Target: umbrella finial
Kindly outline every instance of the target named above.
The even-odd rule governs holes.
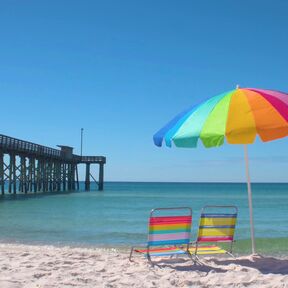
[[[236,86],[237,91],[239,88],[240,90],[240,85],[238,83]]]

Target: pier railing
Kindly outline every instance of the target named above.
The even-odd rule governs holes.
[[[37,144],[27,141],[25,141],[0,134],[0,147],[1,149],[13,152],[13,151],[26,153],[34,156],[38,156],[61,159],[62,158],[60,150],[55,149]]]
[[[93,163],[98,162],[96,163],[101,163],[105,164],[106,162],[106,157],[100,156],[78,156],[76,157],[80,157],[79,162],[82,163]]]
[[[45,157],[60,160],[68,160],[62,152],[61,154],[61,150],[56,149],[37,144],[0,134],[0,149],[11,153],[15,152],[16,153],[24,153],[36,157]],[[81,156],[73,154],[71,158],[72,162],[81,163],[101,163],[106,164],[106,157],[100,156]]]

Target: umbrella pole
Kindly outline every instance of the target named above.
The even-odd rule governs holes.
[[[247,146],[245,143],[244,146],[245,159],[246,173],[247,182],[248,198],[249,205],[250,221],[250,230],[251,234],[252,250],[252,254],[255,254],[255,238],[254,227],[253,214],[252,195],[251,184],[249,171],[248,152]]]

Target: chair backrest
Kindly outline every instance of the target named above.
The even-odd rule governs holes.
[[[236,225],[237,217],[238,210],[236,206],[206,206],[202,209],[198,233],[197,242],[229,242],[233,241],[234,237],[235,225]],[[207,212],[211,207],[214,211],[217,210],[217,212]],[[222,213],[223,209],[225,213]]]
[[[183,244],[189,244],[190,240],[191,229],[192,221],[192,209],[189,207],[180,207],[178,208],[158,208],[151,210],[148,231],[148,246],[174,245]],[[154,214],[158,213],[164,212],[166,216],[154,216]],[[186,213],[183,215],[184,211]]]

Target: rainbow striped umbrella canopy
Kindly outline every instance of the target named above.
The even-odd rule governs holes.
[[[249,88],[237,88],[237,89],[218,95],[209,99],[198,105],[192,107],[179,114],[153,136],[154,144],[160,147],[164,140],[167,147],[171,147],[173,142],[177,147],[196,147],[200,138],[205,147],[215,147],[220,146],[226,141],[231,144],[245,144],[245,155],[248,197],[250,217],[250,223],[252,247],[252,253],[255,253],[255,241],[253,215],[252,195],[249,172],[247,145],[253,143],[258,134],[263,142],[270,141],[288,136],[288,94],[272,90],[268,90]]]
[[[224,139],[231,144],[252,144],[258,134],[264,142],[284,137],[288,135],[288,94],[276,91],[250,88],[237,88],[237,89],[218,95],[207,100],[200,104],[186,110],[179,114],[153,136],[155,145],[162,146],[163,139],[168,147],[172,147],[172,142],[178,147],[196,147],[200,138],[205,147],[213,147],[220,146],[224,143]]]

